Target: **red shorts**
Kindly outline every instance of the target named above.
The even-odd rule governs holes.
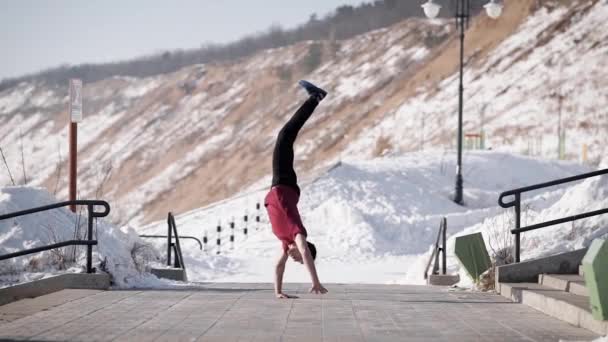
[[[297,234],[302,234],[307,237],[306,230],[302,222],[297,206],[299,200],[299,196],[295,189],[284,185],[277,185],[272,187],[266,196],[264,205],[265,204],[272,227],[273,232],[278,239],[282,241],[283,245],[283,250],[287,251],[288,245],[293,243]]]

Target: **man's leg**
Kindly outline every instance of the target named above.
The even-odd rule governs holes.
[[[283,127],[278,135],[273,155],[273,174],[278,175],[282,175],[294,173],[293,166],[294,158],[293,145],[299,132],[303,126],[310,117],[319,103],[317,99],[311,97],[307,100],[306,100]]]
[[[318,105],[320,103],[314,97],[309,97],[292,116],[286,124],[284,125],[279,134],[279,140],[283,140],[289,144],[293,145],[293,141],[294,142],[299,132],[303,126],[310,117]]]

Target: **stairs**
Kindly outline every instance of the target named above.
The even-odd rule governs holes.
[[[599,321],[594,319],[591,313],[589,299],[589,295],[585,283],[582,267],[579,267],[579,274],[540,274],[538,277],[538,282],[499,283],[498,291],[504,296],[512,300],[532,307],[551,316],[555,317],[576,326],[582,327],[601,335],[608,335],[608,321]]]

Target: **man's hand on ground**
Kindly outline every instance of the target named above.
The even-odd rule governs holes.
[[[276,298],[281,299],[295,299],[299,297],[295,296],[289,295],[282,293],[278,293],[277,295],[276,293]]]
[[[329,291],[320,284],[313,284],[312,289],[311,287],[310,293],[319,294],[324,294],[328,292]]]

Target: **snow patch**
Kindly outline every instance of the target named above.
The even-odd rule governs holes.
[[[58,242],[75,239],[85,239],[87,219],[86,209],[76,214],[64,208],[52,210],[0,221],[0,254],[6,254]],[[99,245],[93,247],[93,266],[110,274],[114,286],[121,288],[140,287],[160,287],[168,284],[149,273],[138,270],[131,253],[135,244],[144,244],[132,228],[118,228],[105,221],[98,219],[95,226],[95,235]],[[65,248],[14,258],[0,262],[0,286],[6,286],[13,283],[43,278],[62,272],[83,272],[86,258],[84,251],[86,247],[65,247]],[[7,187],[0,189],[0,213],[8,213],[56,203],[56,199],[44,189],[24,187]],[[75,260],[57,260],[58,257],[65,256],[69,258],[72,254],[77,256]],[[61,269],[68,266],[67,270]]]

